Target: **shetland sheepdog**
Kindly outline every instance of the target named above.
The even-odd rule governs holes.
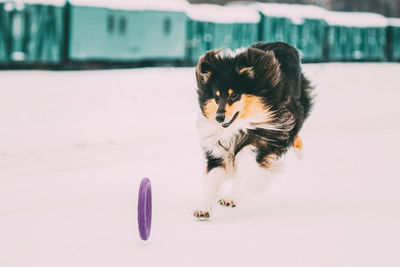
[[[296,49],[288,44],[280,42],[268,43],[258,42],[246,49],[240,49],[233,51],[226,49],[218,49],[209,51],[199,59],[196,69],[196,74],[198,99],[201,111],[198,123],[199,133],[206,163],[204,187],[204,198],[201,207],[194,211],[194,217],[201,219],[207,219],[211,216],[214,206],[218,204],[232,208],[237,206],[245,191],[246,184],[252,180],[260,178],[267,184],[279,172],[277,167],[280,163],[280,158],[292,147],[302,150],[302,142],[298,134],[305,120],[309,115],[312,105],[312,87],[309,81],[302,73],[299,55]],[[228,179],[233,179],[233,184],[229,193],[221,197],[221,183]]]

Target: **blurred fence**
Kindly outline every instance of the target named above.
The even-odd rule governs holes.
[[[61,67],[75,65],[101,64],[105,66],[118,63],[144,65],[168,64],[173,65],[193,65],[206,50],[224,47],[232,49],[248,46],[257,41],[273,42],[278,41],[290,43],[300,51],[304,62],[355,61],[400,61],[400,19],[389,19],[377,14],[363,13],[330,12],[319,7],[306,5],[268,4],[255,3],[246,5],[217,6],[213,5],[190,5],[183,2],[179,5],[172,6],[157,4],[152,6],[144,4],[137,6],[120,2],[109,1],[101,6],[96,5],[95,1],[82,0],[43,2],[29,0],[0,2],[0,64],[3,68],[22,67]]]

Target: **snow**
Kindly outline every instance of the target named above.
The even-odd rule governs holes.
[[[286,17],[291,19],[295,24],[299,24],[303,23],[304,19],[308,18],[319,19],[324,19],[327,11],[320,7],[311,5],[289,4],[264,3],[256,3],[258,4],[250,5],[261,11],[265,16],[282,17]]]
[[[341,12],[332,11],[328,12],[327,11],[326,22],[330,25],[352,26],[354,27],[386,27],[388,24],[388,20],[384,16],[377,14],[373,13],[361,12]]]
[[[133,10],[159,10],[176,11],[180,11],[180,12],[184,11],[186,7],[189,3],[185,0],[166,0],[162,1],[158,0],[147,0],[145,1],[139,0],[82,0],[72,0],[68,1],[73,5],[80,6],[99,7],[102,7],[114,9]]]
[[[54,72],[46,71],[0,71],[1,84],[0,95],[0,267],[30,266],[50,267],[91,266],[240,266],[309,267],[332,266],[394,267],[400,265],[400,227],[399,163],[400,109],[397,102],[400,97],[397,80],[400,64],[335,64],[305,64],[305,71],[316,86],[316,105],[301,134],[305,146],[304,159],[299,162],[291,151],[286,158],[286,172],[280,176],[266,193],[239,204],[235,209],[217,208],[214,218],[207,223],[192,219],[192,210],[196,207],[201,194],[203,161],[197,138],[195,124],[198,111],[193,68],[150,68],[146,69]],[[140,181],[145,176],[151,178],[153,189],[153,224],[150,239],[145,242],[140,240],[137,228],[137,193]]]
[[[236,5],[233,1],[232,6],[252,7],[258,10],[266,16],[279,17],[286,17],[291,19],[296,24],[302,24],[305,18],[309,18],[325,20],[329,25],[339,25],[357,27],[386,27],[388,23],[387,19],[383,16],[375,13],[359,12],[345,12],[327,11],[326,9],[312,5],[289,4],[267,3],[258,3],[244,4],[240,2]]]
[[[238,6],[234,5],[230,6],[223,6],[208,4],[196,4],[194,5],[189,5],[186,10],[188,17],[194,20],[201,21],[213,22],[222,23],[257,23],[260,21],[260,17],[259,13],[255,10],[246,6]]]
[[[15,0],[11,1],[0,1],[1,2],[5,2],[10,6],[12,6],[18,9],[22,9],[25,3],[26,4],[40,4],[45,5],[60,6],[64,6],[66,2],[66,0]],[[7,8],[9,8],[8,6]]]
[[[400,18],[388,18],[389,25],[397,27],[400,27]]]

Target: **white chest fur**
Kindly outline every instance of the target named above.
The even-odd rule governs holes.
[[[235,160],[235,148],[237,143],[240,142],[241,130],[243,133],[243,126],[238,123],[233,124],[227,128],[223,128],[220,124],[209,120],[201,116],[198,122],[198,126],[199,130],[200,138],[202,148],[210,153],[213,157],[220,158],[224,160],[224,164],[228,175],[233,175],[235,168],[234,164]]]

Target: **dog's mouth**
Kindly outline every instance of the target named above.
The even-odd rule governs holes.
[[[238,116],[239,112],[236,112],[232,119],[227,123],[222,124],[222,127],[226,128],[230,126]]]

